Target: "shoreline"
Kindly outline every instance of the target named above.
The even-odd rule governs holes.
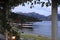
[[[30,34],[25,34],[21,33],[20,37],[24,39],[32,39],[32,38],[36,40],[50,40],[50,38],[41,36],[40,35]]]
[[[23,35],[30,35],[34,36],[43,37],[51,39],[51,37],[41,35],[35,34],[29,33],[31,34],[27,33],[20,33]]]

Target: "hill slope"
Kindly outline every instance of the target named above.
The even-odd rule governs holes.
[[[43,20],[46,20],[47,17],[43,15],[37,14],[39,13],[32,12],[30,13],[19,13],[17,14],[28,16],[36,18]]]
[[[21,12],[17,14],[28,16],[40,19],[44,21],[51,21],[52,17],[51,19],[51,15],[47,16],[41,15],[37,13],[33,12],[29,13],[24,13]],[[58,14],[58,21],[60,21],[60,14]]]

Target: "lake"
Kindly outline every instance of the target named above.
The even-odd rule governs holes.
[[[32,27],[33,27],[32,31],[31,29],[25,29],[23,30],[25,34],[26,33],[30,33],[40,35],[48,37],[51,37],[51,30],[52,24],[51,26],[51,21],[44,21],[40,22],[34,22]],[[60,37],[60,21],[58,21],[58,37]]]

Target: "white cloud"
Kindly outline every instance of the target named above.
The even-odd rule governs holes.
[[[31,12],[35,12],[43,15],[47,15],[46,16],[51,14],[51,7],[46,7],[48,8],[44,7],[41,7],[41,5],[35,5],[34,8],[30,9],[29,7],[31,6],[27,5],[25,6],[21,7],[23,6],[14,7],[16,8],[12,11],[15,12],[26,12],[24,13]]]
[[[20,5],[14,8],[15,9],[11,11],[16,12],[25,12],[26,13],[31,12],[35,12],[46,16],[51,15],[51,6],[47,7],[46,6],[42,7],[41,8],[41,3],[40,5],[38,4],[39,5],[34,5],[34,8],[30,9],[30,5],[25,4],[27,5],[23,6]],[[60,11],[60,6],[58,9],[58,14]],[[44,1],[48,1],[46,0],[41,0]]]
[[[58,7],[58,12],[60,15],[60,7]]]

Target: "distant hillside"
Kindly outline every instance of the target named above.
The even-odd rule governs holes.
[[[22,13],[18,14],[19,13],[11,13],[11,15],[9,15],[9,18],[13,20],[11,21],[18,22],[32,22],[39,21],[43,21],[40,19],[29,16],[25,15],[27,14]]]
[[[29,13],[20,13],[22,12],[18,13],[18,14],[28,16],[36,18],[43,20],[46,20],[47,17],[43,15],[41,15],[37,13],[33,12]]]
[[[48,16],[47,17],[47,21],[51,21],[52,17],[51,19],[51,15],[50,15]],[[60,21],[60,14],[58,14],[58,21]]]
[[[28,16],[40,19],[44,21],[51,21],[51,15],[47,16],[41,15],[37,13],[33,12],[29,13],[24,13],[21,12],[17,14]],[[60,14],[58,14],[58,21],[60,21]]]

